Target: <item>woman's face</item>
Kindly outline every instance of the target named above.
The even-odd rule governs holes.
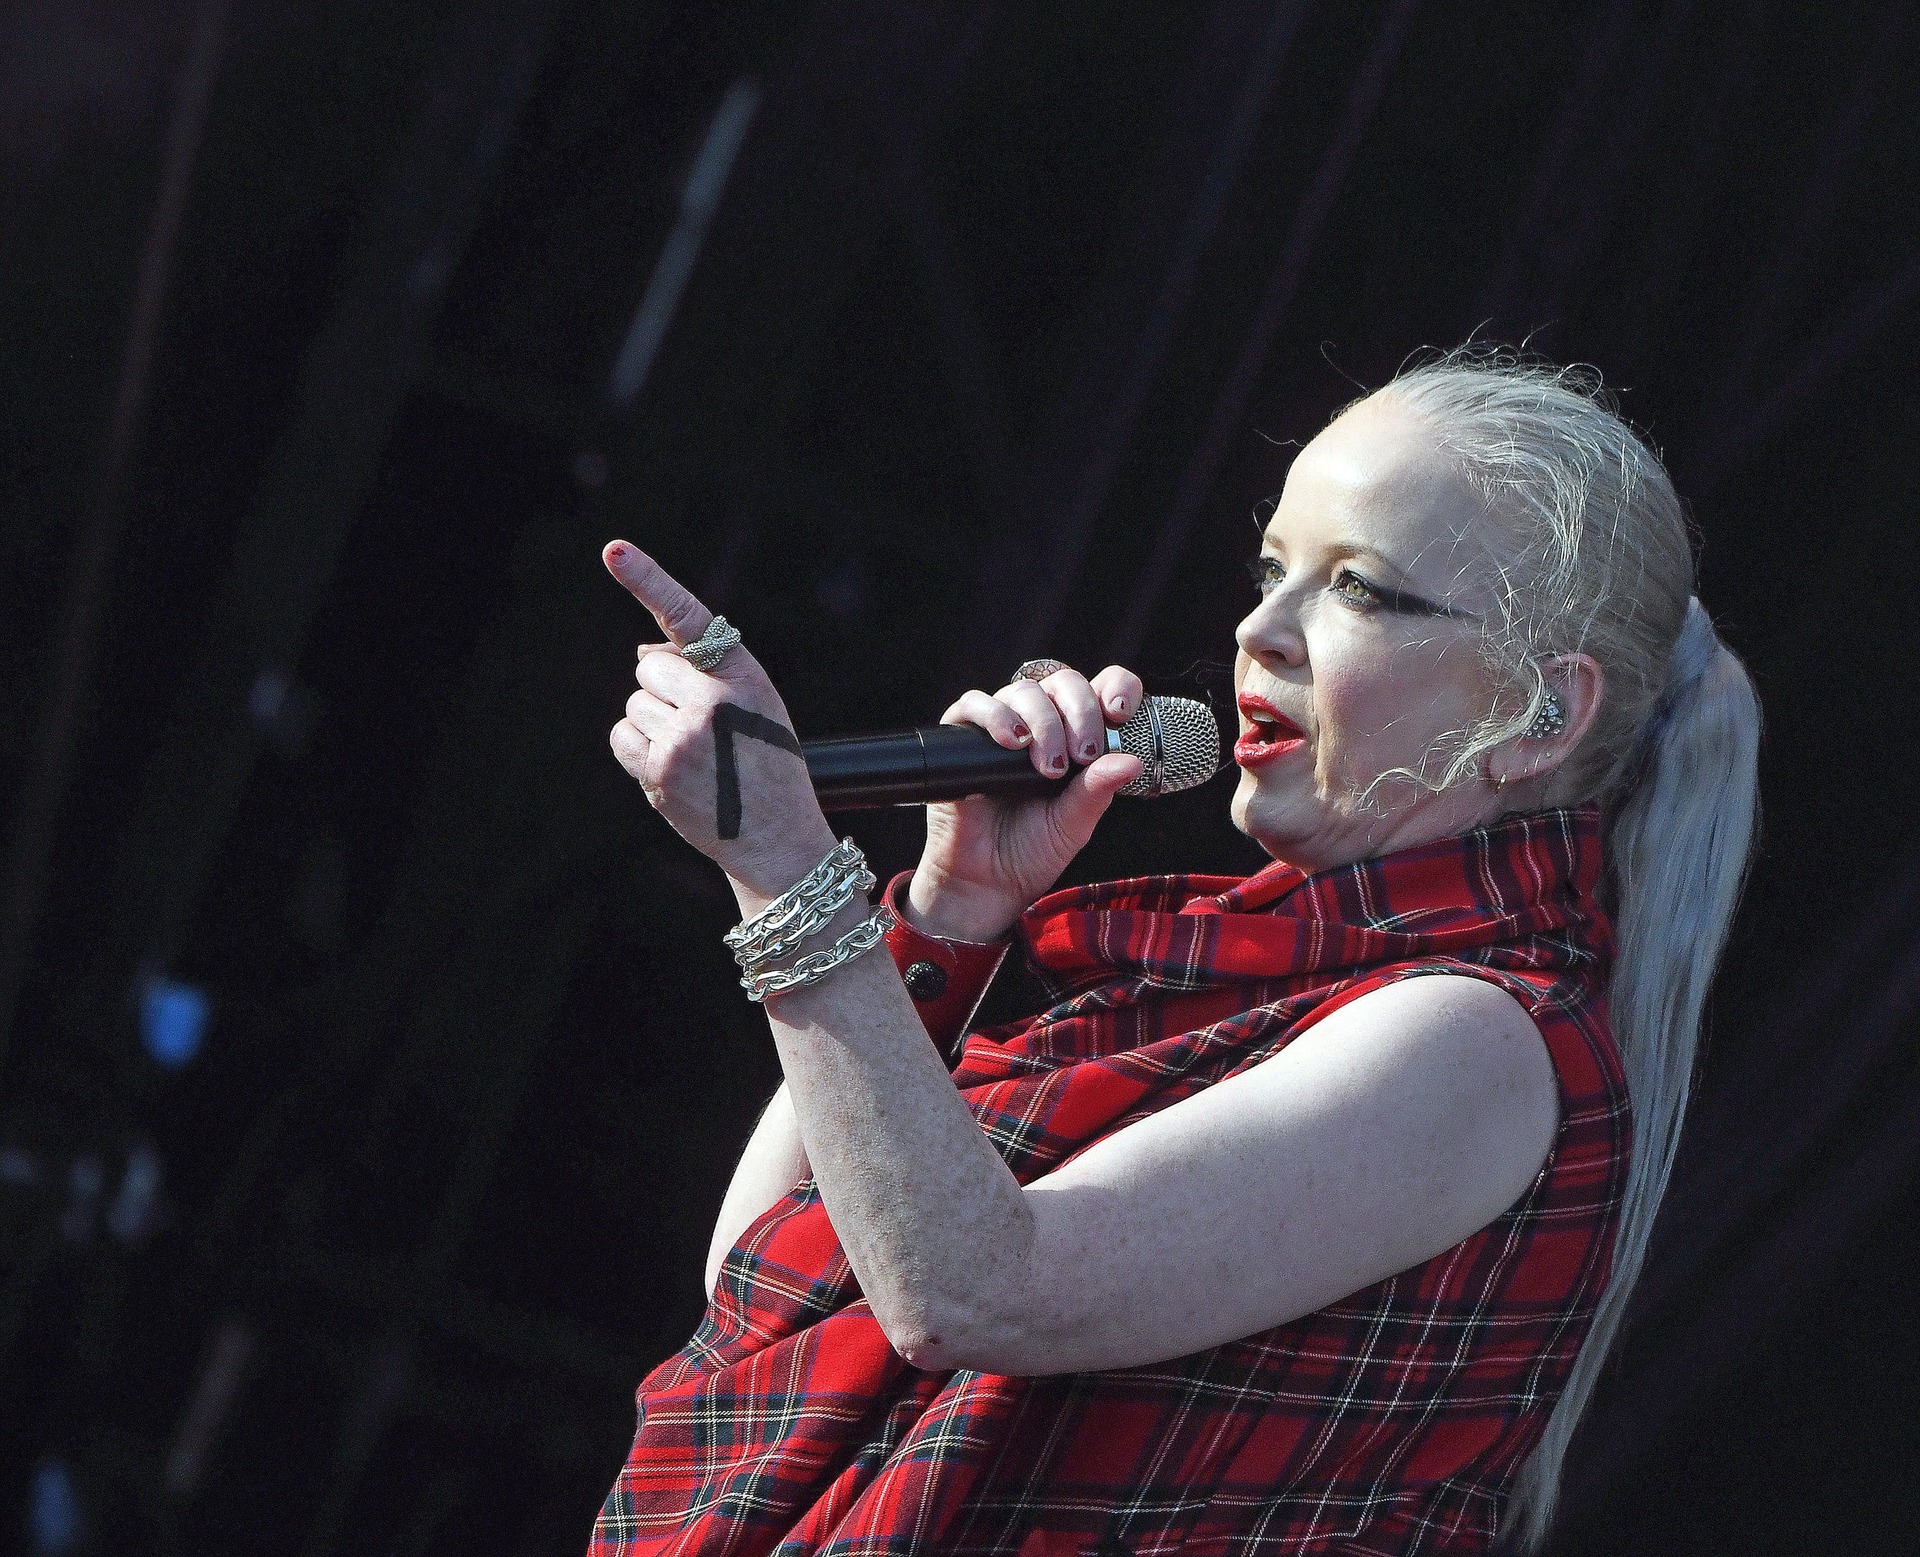
[[[1240,780],[1232,802],[1233,822],[1273,856],[1312,871],[1458,834],[1496,818],[1503,806],[1489,783],[1470,777],[1438,795],[1404,778],[1375,779],[1395,768],[1411,768],[1437,782],[1452,748],[1443,741],[1487,715],[1496,696],[1478,654],[1480,622],[1493,605],[1480,527],[1488,522],[1478,498],[1436,450],[1432,434],[1388,395],[1376,394],[1336,420],[1297,455],[1264,536],[1256,568],[1260,600],[1236,629]]]

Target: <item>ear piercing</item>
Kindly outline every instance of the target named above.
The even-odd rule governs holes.
[[[1557,693],[1549,689],[1545,694],[1541,709],[1526,732],[1529,737],[1540,739],[1552,738],[1562,733],[1566,726],[1567,718],[1564,705]]]

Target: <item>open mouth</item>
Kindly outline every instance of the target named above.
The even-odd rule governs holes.
[[[1304,744],[1305,733],[1292,721],[1263,699],[1244,694],[1238,700],[1238,708],[1248,725],[1235,744],[1235,760],[1244,767],[1262,764]]]

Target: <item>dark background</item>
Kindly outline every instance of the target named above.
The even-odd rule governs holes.
[[[1910,469],[1920,414],[1908,348],[1920,280],[1911,6],[1611,1],[1573,5],[1219,0],[1180,6],[845,0],[791,6],[580,0],[17,0],[0,20],[5,894],[0,939],[0,1545],[67,1528],[84,1552],[574,1553],[628,1445],[634,1383],[692,1329],[709,1218],[776,1066],[718,939],[733,915],[717,874],[667,836],[604,747],[648,623],[596,561],[614,534],[640,541],[746,630],[807,735],[921,720],[1033,653],[1134,664],[1165,690],[1214,687],[1248,594],[1236,567],[1297,443],[1417,347],[1483,334],[1598,364],[1667,457],[1703,533],[1703,596],[1756,676],[1768,716],[1764,846],[1721,986],[1689,1140],[1627,1335],[1572,1453],[1555,1552],[1885,1552],[1913,1547],[1914,1195],[1920,1088],[1907,1056],[1920,977],[1908,698],[1918,566]],[[1074,875],[1252,865],[1216,787],[1113,817]],[[214,1014],[197,1059],[168,1069],[141,1047],[139,999],[157,977],[205,990]],[[614,370],[648,288],[671,324],[630,395]],[[911,863],[916,813],[854,824],[879,868]]]

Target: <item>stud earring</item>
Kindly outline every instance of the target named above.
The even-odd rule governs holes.
[[[1556,692],[1547,690],[1540,711],[1526,732],[1528,736],[1538,739],[1552,738],[1563,732],[1566,726],[1566,713],[1563,703]]]

